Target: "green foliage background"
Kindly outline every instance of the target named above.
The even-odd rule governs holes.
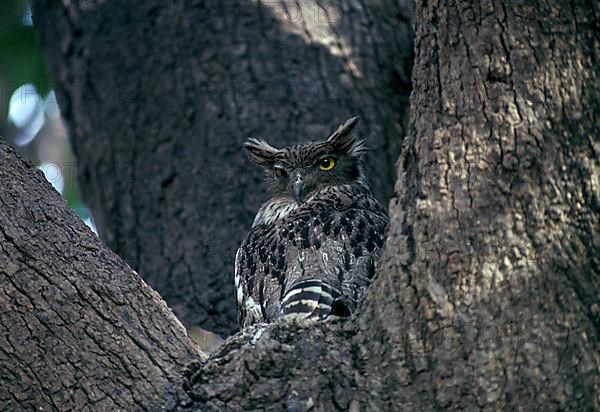
[[[41,95],[46,95],[51,89],[44,62],[35,41],[34,27],[22,24],[27,13],[27,5],[25,0],[1,0],[0,5],[0,57],[0,77],[4,84],[4,91],[9,97],[21,84],[33,83]]]
[[[31,142],[23,146],[15,144],[15,136],[19,133],[19,129],[8,120],[10,98],[18,88],[26,84],[33,84],[40,96],[45,97],[51,92],[52,88],[42,55],[36,43],[35,29],[31,24],[29,11],[26,0],[0,0],[0,137],[15,145],[22,154],[29,158],[34,164],[39,165],[45,161],[44,156],[40,148],[45,144],[40,141],[46,139],[46,146],[59,142],[60,146],[54,148],[53,153],[60,153],[59,160],[53,159],[61,168],[64,180],[64,188],[62,195],[81,218],[85,220],[90,218],[88,210],[81,201],[75,173],[75,161],[64,133],[64,128],[50,127],[43,128]],[[46,123],[50,120],[46,117]]]

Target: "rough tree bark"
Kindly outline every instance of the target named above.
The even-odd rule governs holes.
[[[555,1],[531,5],[487,3],[473,9],[472,3],[420,3],[417,8],[416,45],[411,124],[398,165],[396,196],[390,207],[392,220],[381,271],[370,289],[362,311],[351,320],[327,322],[308,327],[280,323],[253,327],[227,341],[210,359],[197,362],[185,372],[185,393],[168,397],[181,400],[172,409],[228,410],[247,409],[284,410],[493,410],[596,410],[600,408],[600,358],[599,205],[598,109],[600,102],[597,34],[599,14],[582,3]],[[135,276],[122,276],[117,284],[87,274],[80,288],[103,286],[108,310],[131,309],[132,322],[140,321],[135,305],[161,306],[155,298],[118,306],[109,299],[115,289],[141,284]],[[16,300],[2,303],[2,324],[12,320],[14,312],[34,315],[47,308]],[[69,213],[63,208],[35,218],[65,232],[78,223],[61,220]],[[106,371],[116,353],[104,357],[95,350],[79,355],[91,364],[89,373]],[[31,349],[20,366],[39,373],[45,368],[27,360],[54,361],[38,346]],[[21,206],[5,208],[2,225],[28,226]],[[60,257],[86,251],[85,245],[68,242],[46,246]],[[55,311],[47,317],[51,321],[64,311],[61,303],[46,299],[42,288],[28,293]],[[25,273],[43,277],[47,270],[30,270],[10,252],[2,257]],[[117,404],[134,410],[151,404],[131,386],[137,402]],[[51,398],[59,408],[64,391],[31,393]],[[10,244],[23,243],[24,233],[13,231]],[[192,350],[183,339],[180,359],[187,359]],[[110,321],[99,316],[91,326],[100,330]],[[167,313],[151,324],[173,325]],[[116,390],[128,385],[117,378],[109,384]],[[56,324],[56,336],[71,335]],[[173,362],[173,373],[181,372],[181,363]],[[153,343],[159,348],[166,343],[159,337]],[[100,349],[114,341],[99,340]],[[61,259],[59,265],[71,265],[71,259]],[[51,260],[52,256],[36,255],[32,258]],[[90,339],[79,333],[82,345]],[[3,161],[0,171],[10,167]]]
[[[591,14],[583,2],[541,2],[531,5],[484,2],[476,8],[471,2],[427,2],[418,4],[411,123],[398,166],[397,196],[389,205],[392,220],[379,276],[370,289],[362,312],[351,323],[322,325],[306,330],[269,329],[241,347],[241,354],[227,347],[191,376],[190,392],[196,402],[214,408],[282,409],[287,408],[327,410],[596,410],[600,407],[600,284],[599,237],[600,175],[598,136],[600,96],[597,37],[599,14]]]
[[[368,304],[363,317],[377,326],[370,325],[364,341],[385,342],[370,347],[373,365],[387,361],[390,365],[389,379],[406,388],[406,399],[419,400],[424,408],[556,410],[597,410],[600,406],[600,214],[599,149],[600,99],[598,31],[600,13],[577,1],[450,3],[430,1],[419,6],[417,17],[411,124],[398,166],[397,199],[389,206],[394,222],[389,233],[383,275],[369,296],[389,299],[389,305]],[[388,327],[388,319],[397,319],[396,327]]]
[[[240,144],[250,136],[262,136],[278,146],[324,137],[351,114],[361,116],[361,133],[375,150],[368,164],[377,196],[387,202],[393,192],[395,166],[407,118],[412,48],[410,19],[411,9],[402,2],[226,1],[84,1],[64,2],[37,0],[33,2],[34,19],[54,78],[61,111],[70,129],[84,200],[90,207],[102,238],[156,289],[185,324],[195,324],[227,335],[237,331],[233,283],[233,257],[266,193],[260,186],[260,171],[247,163]]]
[[[115,254],[109,250],[69,208],[67,204],[45,180],[44,175],[0,140],[0,286],[0,409],[13,411],[24,410],[107,410],[148,408],[154,410],[164,407],[171,409],[189,399],[182,388],[181,368],[198,357],[183,327],[159,296]]]

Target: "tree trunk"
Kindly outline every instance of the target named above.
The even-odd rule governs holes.
[[[68,207],[40,172],[0,140],[0,264],[0,404],[3,410],[119,410],[173,408],[189,400],[182,387],[181,369],[192,360],[199,357],[188,338],[185,330],[156,292],[152,291],[123,261],[106,247]]]
[[[412,48],[409,7],[399,2],[301,2],[175,1],[146,1],[62,2],[39,0],[33,2],[34,18],[54,79],[62,114],[70,129],[84,201],[89,205],[102,238],[155,288],[187,325],[195,324],[228,335],[238,330],[233,287],[233,257],[266,193],[261,186],[261,172],[246,160],[240,144],[250,136],[263,137],[278,146],[326,137],[339,123],[354,114],[361,116],[360,133],[374,150],[367,163],[377,197],[387,202],[393,191],[395,167],[407,118]]]
[[[483,408],[489,410],[600,410],[600,225],[600,173],[598,135],[600,120],[600,75],[597,29],[600,19],[582,2],[555,2],[518,3],[484,2],[476,6],[469,2],[425,2],[418,7],[410,126],[398,167],[397,198],[389,205],[392,218],[381,275],[371,290],[362,319],[369,325],[362,341],[369,344],[370,367],[375,368],[384,362],[388,365],[381,379],[384,391],[391,383],[407,390],[395,392],[395,402],[416,401],[423,410]]]
[[[21,364],[35,376],[46,371],[47,363],[67,364],[63,352],[86,359],[72,367],[92,375],[92,383],[121,359],[138,359],[110,346],[123,341],[111,337],[112,329],[123,334],[161,330],[166,339],[152,338],[140,353],[161,353],[151,375],[116,366],[125,377],[101,381],[114,390],[131,393],[129,409],[153,408],[151,394],[171,379],[166,408],[204,410],[354,410],[600,410],[599,244],[599,164],[597,130],[600,89],[596,33],[600,19],[582,4],[555,1],[529,6],[486,3],[475,9],[471,4],[424,2],[417,7],[416,43],[411,126],[400,157],[395,199],[391,203],[391,225],[381,268],[358,315],[349,320],[337,320],[309,326],[281,323],[254,326],[229,339],[210,359],[196,362],[185,371],[184,394],[176,384],[182,363],[192,358],[193,349],[159,300],[109,252],[73,235],[81,226],[57,199],[42,197],[40,174],[22,189],[10,184],[2,192],[2,242],[3,257],[9,270],[1,287],[5,296],[18,274],[35,276],[27,300],[2,301],[2,325],[28,315],[26,326],[40,318],[56,329],[51,335],[35,334],[39,339],[79,338],[78,349],[95,342],[99,347],[74,353],[55,344],[34,345],[22,336],[12,347],[28,347]],[[76,283],[78,293],[71,299],[59,300],[40,284],[50,269]],[[61,389],[31,390],[25,395],[32,406],[50,399],[58,410],[68,392],[84,385],[65,378]],[[59,316],[86,313],[93,308],[92,314],[118,313],[127,328],[116,330],[114,318],[98,316],[77,334]],[[32,175],[24,166],[17,168],[2,154],[0,166],[3,181],[14,175]],[[65,238],[32,250],[25,241]],[[6,230],[12,227],[26,227],[36,218],[35,237],[23,230]],[[1,395],[21,389],[5,379]],[[83,306],[70,310],[78,301],[100,302],[106,305]],[[116,297],[124,287],[131,302]],[[68,268],[81,268],[76,278],[70,277]],[[2,355],[2,377],[10,372]],[[36,213],[35,201],[49,203]],[[18,244],[21,256],[6,248]],[[143,386],[157,380],[150,392]],[[145,314],[154,310],[151,324]]]

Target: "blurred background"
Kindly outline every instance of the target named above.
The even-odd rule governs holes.
[[[44,174],[46,178],[63,197],[82,220],[96,232],[88,209],[81,201],[77,181],[76,161],[71,150],[65,127],[61,119],[60,112],[46,69],[42,55],[36,44],[30,9],[26,0],[0,0],[0,137],[4,139],[37,166]]]

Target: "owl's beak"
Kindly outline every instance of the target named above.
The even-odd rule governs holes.
[[[304,182],[302,177],[300,174],[296,174],[294,182],[293,185],[294,197],[297,203],[302,203],[303,197]]]

